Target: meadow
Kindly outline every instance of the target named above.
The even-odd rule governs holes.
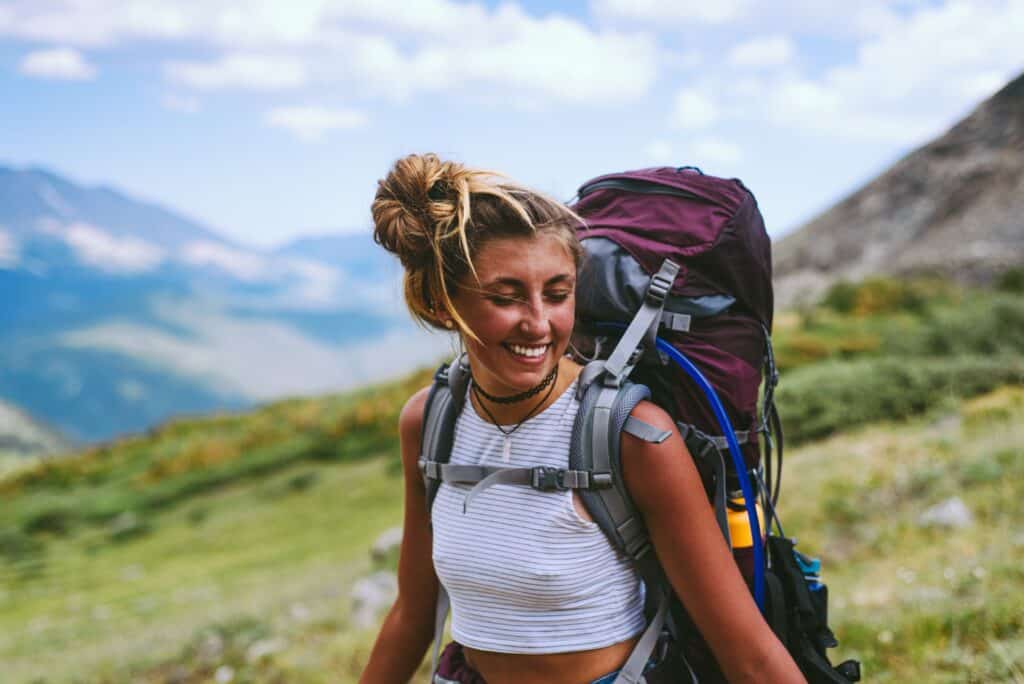
[[[401,522],[401,484],[394,428],[403,399],[430,380],[429,369],[397,382],[339,396],[278,402],[250,413],[179,419],[142,434],[62,458],[12,467],[0,477],[0,653],[4,682],[354,682],[372,642],[374,629],[359,629],[350,622],[352,583],[376,568],[367,551],[380,532]],[[783,377],[777,394],[788,442],[780,510],[787,534],[797,537],[801,551],[821,557],[831,593],[831,623],[841,643],[833,659],[860,658],[869,682],[1024,682],[1024,299],[1011,283],[1001,291],[961,291],[939,283],[876,280],[835,287],[820,305],[778,316],[774,340]],[[924,524],[921,513],[958,496],[974,520],[961,528]]]

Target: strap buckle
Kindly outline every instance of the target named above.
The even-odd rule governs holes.
[[[547,491],[566,490],[564,483],[564,471],[554,467],[548,466],[537,466],[532,469],[532,488],[542,491]]]
[[[673,278],[669,278],[663,273],[659,271],[652,278],[646,293],[646,298],[648,302],[656,306],[661,306],[668,294],[673,284]]]

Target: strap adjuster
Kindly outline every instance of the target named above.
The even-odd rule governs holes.
[[[673,284],[673,280],[667,277],[660,271],[653,276],[646,292],[646,300],[651,304],[657,306],[661,306],[668,294]]]
[[[566,490],[567,488],[564,483],[564,471],[554,467],[548,466],[537,466],[532,469],[532,488],[542,491],[547,491]]]

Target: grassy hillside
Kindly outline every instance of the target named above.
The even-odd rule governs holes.
[[[0,477],[0,655],[6,682],[209,682],[354,682],[374,635],[348,625],[350,584],[370,570],[369,546],[379,532],[400,522],[400,484],[394,428],[403,399],[430,380],[426,371],[400,382],[344,396],[283,402],[246,414],[184,420],[62,460],[37,463]],[[841,641],[840,656],[862,658],[871,682],[1024,681],[1024,451],[1024,304],[1012,296],[927,289],[918,297],[863,295],[891,285],[868,283],[823,307],[782,317],[775,336],[785,374],[778,395],[788,438],[805,446],[789,451],[783,482],[783,520],[804,551],[822,556],[833,597],[832,622]],[[920,512],[953,496],[959,496],[974,513],[973,526],[947,531],[918,525]]]

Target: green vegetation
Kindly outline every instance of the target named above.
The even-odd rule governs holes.
[[[431,378],[426,370],[399,382],[343,396],[280,402],[247,414],[175,421],[150,432],[61,459],[17,465],[0,477],[0,654],[5,682],[296,682],[300,684],[355,681],[375,634],[349,625],[350,587],[356,579],[377,568],[368,551],[378,533],[401,522],[401,487],[395,426],[402,402]],[[832,597],[832,622],[841,643],[837,658],[859,657],[871,682],[1024,681],[1024,301],[1004,292],[959,292],[937,283],[874,282],[837,286],[820,307],[778,317],[776,343],[783,374],[777,395],[789,445],[783,482],[782,519],[804,552],[821,556]],[[958,496],[974,514],[973,526],[946,529],[920,525],[923,510]]]

